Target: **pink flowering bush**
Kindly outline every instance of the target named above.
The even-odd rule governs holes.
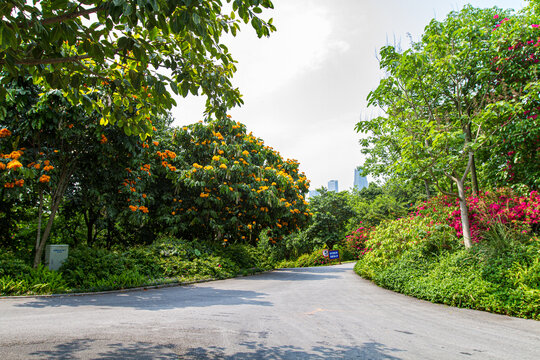
[[[540,219],[540,195],[536,190],[522,196],[515,194],[511,189],[503,188],[492,191],[486,191],[477,197],[469,196],[467,200],[471,230],[472,241],[477,243],[483,240],[490,231],[494,230],[497,224],[502,224],[512,231],[527,235],[538,230]],[[455,231],[457,236],[461,237],[463,233],[458,200],[445,196],[441,196],[432,199],[418,206],[411,216],[429,216],[435,221],[448,223]]]
[[[370,231],[373,229],[369,229],[361,226],[355,230],[352,230],[350,234],[346,236],[345,241],[345,246],[354,256],[357,259],[364,254],[370,250],[366,248],[366,243],[369,239]]]

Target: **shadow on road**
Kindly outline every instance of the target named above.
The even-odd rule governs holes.
[[[99,340],[80,339],[63,344],[56,345],[53,349],[36,351],[28,354],[27,358],[68,359],[82,359],[86,358],[99,359],[162,359],[211,360],[224,359],[228,360],[257,359],[313,359],[317,360],[336,359],[372,359],[401,360],[397,353],[405,351],[395,348],[391,348],[377,342],[367,342],[359,346],[327,346],[315,346],[308,350],[298,347],[289,345],[277,346],[268,346],[252,342],[238,344],[247,350],[231,354],[222,347],[194,348],[178,353],[174,344],[154,344],[145,342],[123,343],[104,343]]]
[[[36,298],[13,306],[20,307],[40,308],[68,306],[68,307],[91,306],[102,308],[128,308],[153,311],[182,308],[196,308],[217,305],[245,305],[272,306],[272,302],[262,300],[267,294],[262,292],[241,290],[228,290],[211,287],[184,286],[178,287],[121,293],[113,293],[97,295],[90,295],[44,298]]]
[[[36,351],[28,354],[28,358],[51,359],[84,359],[88,358],[97,359],[177,359],[180,357],[174,352],[175,345],[171,344],[164,345],[141,342],[130,343],[126,344],[122,343],[96,344],[94,340],[84,339],[69,342],[64,344],[56,345],[53,349]],[[100,349],[93,349],[97,347]]]
[[[308,350],[293,346],[288,345],[280,346],[267,346],[250,342],[239,344],[248,348],[246,352],[239,352],[229,355],[225,352],[223,348],[214,347],[206,349],[204,348],[193,348],[179,355],[180,359],[214,360],[221,359],[233,360],[244,359],[312,359],[318,360],[335,359],[368,359],[373,360],[377,359],[400,360],[400,358],[390,354],[404,351],[402,350],[388,347],[382,344],[375,342],[367,342],[359,346],[316,346]]]

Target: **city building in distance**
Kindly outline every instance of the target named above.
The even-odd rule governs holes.
[[[338,187],[338,180],[330,180],[328,183],[328,191],[339,192]]]
[[[310,198],[320,195],[319,191],[317,190],[310,190],[309,193],[309,198]]]
[[[355,187],[358,191],[369,186],[367,178],[361,175],[362,174],[362,170],[360,169],[355,169],[354,174],[354,189]]]

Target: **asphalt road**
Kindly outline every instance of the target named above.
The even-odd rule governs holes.
[[[281,270],[248,277],[205,283],[189,286],[110,294],[46,298],[0,299],[0,359],[241,359],[540,359],[540,322],[433,304],[384,290],[357,276],[352,270],[353,263],[339,266]]]

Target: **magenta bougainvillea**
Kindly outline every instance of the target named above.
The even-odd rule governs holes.
[[[346,237],[345,242],[348,249],[357,257],[358,257],[364,254],[370,250],[365,248],[365,245],[369,238],[369,235],[372,229],[361,226],[354,230]],[[360,226],[362,223],[360,221]]]
[[[511,189],[505,188],[481,193],[478,197],[469,196],[467,200],[471,230],[472,242],[477,243],[483,240],[486,233],[498,224],[502,224],[514,230],[527,235],[538,231],[540,227],[540,195],[539,191],[533,191],[521,196],[515,194]],[[431,219],[430,224],[434,226],[444,224],[451,226],[455,230],[456,238],[461,238],[463,234],[459,207],[459,203],[456,199],[443,195],[431,199],[417,206],[414,211],[410,213],[408,217],[427,217]],[[360,226],[346,237],[345,241],[350,250],[360,257],[370,250],[364,247],[370,236],[371,229]]]
[[[540,195],[537,191],[533,191],[523,196],[518,196],[509,189],[482,192],[478,197],[469,196],[467,200],[471,230],[472,242],[481,242],[485,233],[498,223],[506,225],[525,234],[530,233],[538,228],[540,221]],[[454,228],[458,237],[463,236],[458,199],[453,199],[446,196],[439,196],[418,206],[411,216],[432,216],[447,223]]]

